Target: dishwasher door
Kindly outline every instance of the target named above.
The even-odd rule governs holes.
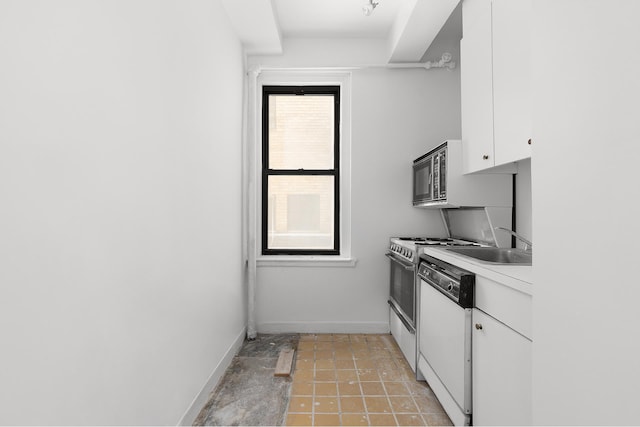
[[[424,280],[420,280],[420,307],[419,350],[422,355],[462,412],[467,414],[471,414],[471,309],[462,308]]]

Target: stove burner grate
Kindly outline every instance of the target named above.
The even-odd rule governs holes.
[[[448,238],[442,238],[422,237],[399,237],[399,240],[405,241],[420,242],[427,242],[431,241],[436,242],[446,242],[453,241],[452,239]]]
[[[453,246],[472,246],[477,245],[477,243],[454,239],[450,238],[430,237],[399,237],[398,240],[410,242],[415,244],[424,245],[430,245]]]

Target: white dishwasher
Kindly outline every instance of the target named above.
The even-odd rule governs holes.
[[[418,271],[420,282],[419,358],[418,368],[429,384],[452,421],[456,425],[470,425],[472,409],[471,396],[471,322],[475,276],[471,273],[429,256],[423,255]]]

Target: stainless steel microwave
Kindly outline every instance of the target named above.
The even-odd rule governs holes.
[[[447,201],[447,150],[448,148],[447,141],[440,145],[426,154],[413,161],[413,206],[423,206]]]
[[[484,206],[507,207],[512,207],[512,178],[511,174],[497,173],[491,174],[483,173],[465,174],[463,170],[463,145],[461,140],[455,140],[451,139],[441,143],[413,162],[413,206],[423,208],[453,208],[466,206],[486,207]]]

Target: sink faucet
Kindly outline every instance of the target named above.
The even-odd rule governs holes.
[[[513,231],[507,228],[503,227],[495,227],[496,230],[501,230],[506,232],[510,234],[525,244],[525,250],[532,250],[532,242],[526,239],[520,235]]]

